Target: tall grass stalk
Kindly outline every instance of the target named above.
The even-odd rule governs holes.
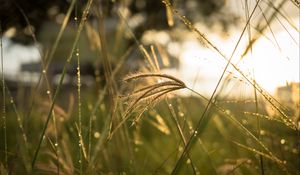
[[[17,108],[16,104],[12,95],[11,94],[9,87],[8,87],[6,83],[5,86],[6,84],[6,89],[8,97],[10,100],[10,104],[11,104],[16,115],[18,126],[20,130],[25,146],[26,150],[28,150],[28,142],[26,134],[24,128],[22,121],[21,116]]]
[[[183,143],[185,147],[187,143],[186,138],[181,127],[177,118],[177,116],[175,112],[175,110],[173,106],[169,101],[168,98],[166,98],[165,102],[166,100],[166,102],[172,117],[172,119],[173,119],[179,134],[182,142],[183,142]],[[192,173],[196,175],[197,173],[194,162],[193,161],[189,153],[187,154],[188,158],[191,162],[190,164],[193,171],[194,172]]]
[[[258,7],[262,15],[265,20],[267,25],[271,32],[279,49],[280,49],[280,46],[279,46],[277,41],[271,28],[270,27],[269,22],[266,18],[264,13],[259,4]],[[251,27],[249,22],[248,27],[248,40],[250,48],[251,54],[251,56],[253,52],[252,48],[251,37],[252,39],[251,31]],[[256,87],[253,87],[254,91],[255,107],[255,112],[258,113],[258,105],[257,92],[255,88]],[[259,155],[259,160],[261,175],[264,175],[264,167],[262,155]],[[248,0],[246,0],[245,3],[245,13],[246,19],[248,22],[249,18],[249,11]],[[256,119],[257,121],[257,137],[259,141],[260,139],[260,119],[257,115]],[[254,70],[253,71],[253,78],[255,84],[255,77]],[[256,1],[257,3],[257,0]]]
[[[201,116],[192,135],[188,141],[186,146],[185,146],[184,150],[176,164],[172,172],[172,174],[177,173],[180,165],[184,159],[185,156],[189,150],[191,146],[191,144],[194,138],[194,134],[198,131],[204,118],[206,114],[210,108],[210,106],[214,98],[218,88],[226,72],[226,71],[230,64],[234,54],[245,32],[252,17],[260,1],[260,0],[256,2],[256,4],[248,19],[246,24],[239,38],[231,55],[223,71],[222,75],[221,75],[217,84],[204,110],[204,111]]]
[[[269,157],[272,157],[272,161],[273,160],[278,163],[282,166],[284,163],[273,154],[258,138],[249,130],[233,116],[234,115],[230,113],[225,109],[221,106],[217,104],[214,102],[210,103],[223,114],[231,121],[232,121],[234,125],[235,125],[243,131],[245,132],[245,134],[249,136],[257,142],[261,147],[262,148],[268,153]],[[187,87],[187,89],[188,89],[203,99],[207,101],[209,101],[209,99],[208,99],[192,89]]]
[[[46,77],[46,75],[49,65],[51,62],[53,58],[54,54],[61,39],[69,20],[71,13],[73,10],[76,0],[72,0],[72,1],[67,12],[62,24],[59,32],[50,51],[49,55],[46,55],[44,61],[42,58],[42,65],[43,71],[42,69],[42,74],[40,74],[38,81],[34,89],[37,91],[39,87],[43,77]],[[33,93],[32,100],[28,111],[26,115],[26,119],[29,119],[32,110],[35,104],[35,100],[36,93]],[[19,8],[20,10],[29,25],[29,21],[27,17],[21,8]],[[47,83],[48,89],[50,89],[49,84]],[[36,43],[37,43],[35,37],[33,37]],[[45,78],[46,80],[47,81],[47,78]],[[43,63],[44,62],[46,63]]]
[[[184,145],[185,147],[187,140],[186,142],[186,137],[184,134],[183,130],[180,125],[174,108],[172,104],[170,102],[168,98],[168,93],[172,91],[172,88],[168,87],[166,87],[166,90],[161,90],[162,94],[166,94],[166,96],[165,101],[171,114],[171,116],[176,126],[178,132],[181,139],[181,141]],[[139,47],[147,61],[150,66],[150,71],[157,72],[158,72],[157,75],[159,75],[160,69],[158,62],[158,59],[156,55],[155,50],[153,45],[150,46],[152,58],[151,58],[149,53],[147,51],[143,46],[144,45],[139,45]],[[154,88],[158,88],[162,86],[175,86],[180,86],[185,87],[185,84],[182,82],[173,77],[170,77],[171,81],[164,81],[164,83],[162,77],[161,79],[160,77],[158,81],[162,81],[162,83],[158,83],[153,85],[150,85],[140,89],[134,91],[131,95],[137,94],[146,90],[150,88],[150,89]],[[197,171],[194,163],[190,155],[188,154],[187,156],[191,163],[190,163],[192,170],[193,174],[197,175]],[[168,20],[169,25],[173,25],[171,19]],[[170,9],[168,14],[169,14],[168,18],[172,18],[169,13],[170,13]],[[138,119],[139,121],[139,116]]]
[[[4,159],[5,167],[8,168],[8,157],[7,136],[7,131],[6,114],[6,96],[5,83],[4,66],[3,48],[2,37],[3,37],[1,21],[0,22],[0,40],[1,58],[1,63],[2,85],[2,93],[3,97],[2,98],[3,102],[2,109],[2,118],[4,134]]]
[[[50,51],[50,55],[48,58],[46,53],[45,59],[41,59],[41,63],[42,71],[40,75],[37,83],[34,89],[37,91],[42,81],[42,77],[44,77],[46,81],[47,90],[47,94],[49,98],[49,100],[51,104],[53,103],[51,93],[51,86],[47,77],[47,70],[50,63],[56,50],[58,44],[62,36],[64,30],[68,22],[71,13],[73,9],[75,0],[72,0],[71,4],[65,17],[63,23],[57,36],[53,46]],[[59,174],[60,170],[59,165],[59,156],[58,139],[57,134],[56,119],[54,111],[53,112],[53,122],[54,126],[55,140],[54,149],[57,161],[57,173]],[[26,120],[29,120],[30,115],[35,103],[35,96],[38,94],[34,92],[31,98],[32,99],[30,104],[29,109],[25,117]],[[20,116],[17,112],[15,104],[13,103],[14,109],[16,113],[18,118],[17,119],[20,127],[23,133],[23,137],[25,142],[27,142],[26,135],[24,131],[20,117]],[[22,8],[16,4],[17,7],[21,13],[29,26],[31,26],[30,22],[28,18]],[[36,46],[38,42],[35,35],[31,27],[30,29],[31,36]],[[43,57],[42,55],[42,51],[38,48],[40,56]]]
[[[130,81],[139,80],[145,78],[163,78],[171,81],[165,81],[153,85],[149,85],[135,91],[128,95],[128,97],[132,97],[133,100],[127,108],[124,114],[120,123],[114,128],[110,134],[109,141],[115,133],[127,120],[130,116],[130,114],[138,108],[140,103],[150,100],[150,101],[151,102],[147,104],[152,104],[161,97],[165,96],[164,95],[169,93],[180,89],[184,89],[186,86],[182,81],[172,76],[164,74],[156,73],[138,73],[129,76],[124,79],[124,81]]]
[[[38,47],[39,54],[42,59],[41,58],[41,63],[42,71],[40,75],[37,83],[35,87],[34,88],[35,91],[37,91],[39,87],[43,77],[44,77],[46,84],[47,89],[46,93],[47,93],[50,104],[53,103],[51,88],[51,83],[50,83],[46,73],[50,62],[52,58],[57,45],[59,40],[56,40],[56,41],[52,50],[51,51],[50,59],[48,63],[47,62],[47,57],[48,53],[43,59],[43,56],[42,51],[40,47]],[[54,130],[55,140],[54,149],[56,157],[57,174],[58,173],[59,175],[60,169],[59,152],[57,131],[57,127],[56,116],[54,110],[52,111],[52,115]],[[36,93],[33,93],[31,104],[27,113],[26,120],[29,120],[30,115],[34,105]],[[27,16],[21,7],[17,4],[16,5],[17,7],[21,13],[25,20],[28,26],[31,26],[30,22]],[[73,8],[71,2],[71,4],[68,11],[67,17],[65,17],[64,22],[62,25],[61,30],[62,28],[63,30],[66,25],[71,12]],[[35,44],[38,45],[38,43],[34,32],[32,28],[31,27],[29,28],[31,36]],[[57,39],[61,39],[60,38],[62,34],[62,29],[58,35]]]
[[[253,81],[253,79],[249,77],[238,68],[238,66],[230,62],[230,58],[228,59],[218,48],[218,47],[208,40],[203,33],[202,33],[192,25],[192,23],[184,16],[180,15],[178,11],[169,3],[165,2],[167,1],[162,1],[166,6],[170,6],[173,11],[186,26],[193,32],[199,36],[199,38],[198,38],[202,43],[207,44],[214,50],[232,66],[242,77],[243,78],[249,83],[264,97],[266,101],[268,101],[273,108],[280,113],[279,117],[280,117],[282,121],[284,121],[285,125],[294,130],[297,130],[297,126],[294,122],[290,120],[287,114],[276,105],[276,103],[280,105],[276,99],[262,88],[260,85]],[[250,22],[251,18],[250,17],[248,21],[247,21],[242,33],[244,33],[247,27]],[[255,10],[259,4],[260,1],[257,1],[255,7],[254,11]],[[238,45],[237,43],[234,50],[235,51]],[[231,58],[233,56],[234,52],[231,54]],[[239,41],[242,40],[240,36]]]
[[[18,109],[14,99],[8,86],[5,84],[6,85],[6,89],[9,100],[10,98],[10,103],[12,106],[13,110],[16,115],[18,125],[20,132],[22,136],[23,143],[22,144],[23,151],[22,158],[27,172],[29,172],[31,171],[31,167],[30,164],[27,163],[30,162],[29,145],[28,139],[23,125],[23,121],[21,117],[21,115]]]
[[[89,146],[89,150],[90,154],[93,150],[93,154],[94,155],[90,155],[88,168],[87,167],[87,172],[92,171],[90,170],[94,167],[92,165],[94,164],[97,158],[99,158],[99,153],[104,144],[107,140],[107,137],[109,137],[109,124],[110,120],[108,117],[105,121],[105,123],[103,129],[101,130],[101,134],[99,140],[93,147],[94,149],[92,150],[92,146]],[[95,103],[90,115],[90,118],[93,118],[96,114],[100,107],[100,105],[103,101],[106,93],[107,91],[108,86],[107,83],[99,95],[96,102]],[[133,47],[132,47],[128,49],[125,54],[121,56],[120,60],[116,67],[114,69],[112,73],[112,77],[115,77],[122,67],[125,60],[132,52],[133,51]],[[91,130],[92,132],[92,127]]]
[[[259,116],[256,117],[257,123],[257,137],[260,141],[260,137],[261,133],[260,135],[261,127],[260,120]],[[257,96],[257,92],[255,88],[254,87],[254,91],[255,105],[255,112],[258,113],[259,111],[258,100]],[[262,175],[266,174],[264,172],[264,164],[262,155],[259,155],[259,161],[261,173]]]
[[[103,60],[104,74],[106,82],[108,85],[108,89],[107,89],[110,100],[110,103],[112,107],[111,109],[113,109],[115,104],[114,103],[115,90],[114,83],[111,75],[112,73],[112,69],[109,57],[108,52],[106,37],[104,27],[104,19],[105,21],[103,14],[104,12],[100,9],[96,11],[98,13],[96,13],[99,19],[98,22],[98,33],[101,45],[98,49]]]
[[[166,97],[165,101],[171,114],[171,116],[176,126],[177,130],[184,145],[185,146],[187,142],[183,130],[180,125],[174,108],[173,106],[168,99],[168,95],[167,94]],[[150,46],[151,51],[152,59],[151,58],[144,47],[142,47],[142,50],[144,54],[147,58],[148,63],[152,66],[152,68],[151,70],[155,72],[160,72],[160,68],[158,63],[158,59],[156,55],[155,50],[153,45]],[[191,163],[190,163],[192,170],[193,174],[197,175],[197,171],[194,162],[191,157],[189,153],[187,156]],[[173,21],[173,17],[171,13],[172,12],[170,8],[168,11],[167,9],[168,18],[168,22],[169,26],[172,26],[174,22]],[[183,82],[176,82],[175,85],[176,87],[176,83],[182,83],[184,87],[185,86]],[[159,81],[162,81],[162,79],[159,79]],[[172,84],[172,82],[169,83]],[[141,44],[140,47],[142,46]]]
[[[84,26],[84,24],[86,20],[93,0],[89,0],[87,3],[82,15],[82,16],[77,32],[73,43],[71,51],[69,55],[63,68],[62,75],[59,82],[58,86],[55,92],[53,97],[53,101],[51,105],[50,110],[47,117],[46,121],[43,128],[41,136],[32,161],[32,168],[34,168],[36,161],[44,136],[45,133],[50,119],[51,118],[53,109],[59,92],[63,82],[65,74],[66,74],[67,66],[70,62],[72,58],[73,54],[76,49],[77,44],[80,36],[80,34]]]
[[[279,9],[281,9],[287,1],[286,0],[282,0],[278,6],[276,8],[272,2],[271,3],[270,1],[268,5],[273,7],[274,8],[278,10],[274,10],[274,12],[270,15],[269,19],[266,19],[266,17],[263,12],[262,14],[262,18],[266,21],[266,24],[261,26],[260,28],[261,24],[262,23],[258,23],[256,27],[257,27],[258,31],[258,33],[254,36],[253,37],[249,43],[243,54],[242,54],[243,56],[247,54],[248,52],[259,38],[260,38],[261,34],[262,33],[268,28],[270,29],[272,34],[275,39],[275,41],[278,47],[280,48],[272,31],[270,27],[270,22],[271,24],[274,19],[277,19],[277,17],[276,17],[278,13]],[[289,32],[287,29],[286,31],[289,33]],[[260,10],[261,12],[261,9],[259,5]],[[281,24],[280,20],[279,21]],[[285,28],[283,25],[282,26]],[[290,33],[289,35],[291,36]],[[262,2],[264,2],[263,0]],[[270,7],[269,9],[271,9]]]
[[[281,48],[279,44],[271,27],[270,24],[273,21],[269,21],[266,16],[265,12],[263,10],[260,5],[258,6],[263,18],[266,23],[267,28],[269,29],[276,44],[279,50],[281,51]],[[250,41],[249,39],[249,44],[247,48],[245,50],[243,54],[243,55],[240,60],[242,60],[243,56],[245,56],[247,53],[250,47],[251,49],[254,44],[254,42],[257,40],[252,40],[252,37],[249,37]],[[259,26],[254,27],[256,28],[258,33],[256,37],[258,38],[260,35],[258,34],[263,34],[263,29],[262,31],[259,27],[258,29]],[[250,24],[249,25],[250,27]]]
[[[82,175],[83,173],[83,153],[86,153],[85,150],[84,142],[82,136],[82,111],[81,92],[81,81],[80,62],[80,57],[79,44],[77,44],[76,47],[76,53],[75,53],[77,64],[77,89],[78,111],[78,125],[76,125],[77,127],[78,133],[78,137],[79,143],[78,141],[79,149],[79,160],[80,174]],[[75,6],[75,16],[74,18],[77,29],[78,31],[78,3],[76,3]]]
[[[20,168],[15,168],[18,172],[25,168],[27,173],[64,174],[139,174],[143,172],[157,174],[200,174],[219,174],[225,166],[226,174],[267,174],[275,168],[286,174],[297,172],[293,170],[295,163],[290,163],[289,157],[292,161],[299,155],[298,142],[289,140],[299,138],[299,129],[288,115],[288,107],[285,107],[257,83],[254,74],[245,73],[239,69],[238,64],[252,49],[258,38],[264,36],[282,51],[271,26],[272,22],[278,20],[276,15],[281,15],[288,24],[299,31],[281,10],[285,2],[281,0],[276,3],[257,0],[254,9],[250,10],[250,0],[243,0],[246,23],[228,58],[204,33],[195,27],[189,19],[176,10],[174,1],[162,0],[165,6],[166,20],[169,27],[173,27],[177,19],[198,37],[199,41],[222,57],[227,64],[221,73],[210,97],[205,97],[196,90],[194,85],[188,86],[179,78],[160,71],[161,62],[168,69],[170,65],[169,58],[162,45],[155,43],[149,47],[143,45],[135,35],[129,24],[130,17],[121,12],[124,8],[131,9],[122,2],[112,2],[113,9],[118,11],[117,29],[112,38],[110,31],[106,31],[106,20],[111,20],[110,15],[107,19],[102,1],[95,2],[95,9],[92,5],[94,0],[87,0],[82,16],[78,16],[78,0],[72,0],[52,46],[43,57],[41,65],[42,71],[37,84],[33,88],[38,91],[44,78],[46,84],[47,98],[47,102],[46,120],[35,120],[27,126],[35,131],[42,124],[42,131],[30,134],[23,125],[21,115],[8,86],[4,76],[1,22],[0,23],[1,71],[3,102],[2,113],[4,145],[0,166],[0,173],[10,171],[10,160],[16,156],[16,167],[21,156]],[[73,11],[75,12],[75,36],[65,62],[56,90],[52,92],[53,85],[48,81],[47,72],[61,41]],[[96,63],[95,80],[97,97],[93,96],[94,91],[81,86],[85,79],[83,67],[84,50],[79,48],[84,41],[80,39],[84,27],[93,32],[89,41],[99,58]],[[72,60],[76,59],[76,87],[71,88],[72,101],[67,111],[56,104],[64,87],[63,83]],[[254,97],[247,99],[230,99],[232,94],[222,97],[224,91],[232,85],[231,79],[236,79],[249,86]],[[130,63],[124,61],[129,57],[137,57],[135,51],[139,52],[144,61],[141,69],[132,74],[124,73],[122,69]],[[242,39],[248,34],[248,43],[236,64],[231,62]],[[10,129],[12,124],[19,130],[16,141],[22,143],[15,149],[10,147]],[[24,122],[35,111],[38,93],[34,93],[31,97],[29,107],[25,112]],[[129,35],[135,42],[123,55],[118,56],[120,46],[128,46],[121,41]],[[180,90],[187,90],[192,96],[174,99],[174,93]],[[264,100],[280,113],[272,115],[265,111]],[[86,20],[92,8],[96,18],[90,24],[97,24],[95,30]],[[101,71],[100,64],[104,67],[105,86],[100,86]],[[279,126],[280,133],[273,137],[273,125]],[[259,8],[258,23],[250,24]],[[9,116],[11,112],[16,115],[17,123],[12,123]],[[54,137],[47,134],[50,127],[54,129]],[[22,9],[18,7],[29,26],[29,21]],[[241,76],[238,77],[228,70],[231,67]],[[128,75],[120,79],[124,81],[120,86],[118,79],[124,74]],[[272,33],[270,38],[264,33],[267,29]],[[31,36],[36,44],[35,34],[31,30]],[[13,111],[8,110],[8,98]],[[245,106],[246,111],[239,109],[239,105]],[[31,139],[39,137],[38,144]],[[262,2],[267,6],[266,10],[262,8]],[[285,132],[292,133],[288,137]],[[32,150],[35,154],[30,158]],[[141,122],[142,116],[146,123]],[[200,71],[195,73],[197,78]],[[45,141],[48,149],[44,148]],[[294,135],[296,129],[298,136]],[[128,30],[124,31],[124,25]]]
[[[300,1],[298,0],[290,0],[296,7],[300,8]]]
[[[286,21],[293,29],[299,33],[300,32],[298,26],[295,25],[288,16],[283,13],[280,9],[280,8],[273,6],[275,5],[271,2],[273,1],[268,0],[268,2],[264,2],[264,1],[262,2],[267,3],[267,5],[271,6],[276,12],[277,10],[277,12],[282,18],[286,20]]]

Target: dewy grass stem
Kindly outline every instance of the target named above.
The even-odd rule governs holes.
[[[70,62],[72,58],[73,54],[76,49],[77,44],[79,40],[80,35],[83,28],[93,0],[89,0],[87,3],[87,4],[82,15],[82,17],[76,34],[75,39],[73,43],[71,51],[67,59],[62,72],[62,76],[61,77],[57,88],[55,92],[53,97],[53,101],[51,105],[50,110],[49,112],[45,123],[43,129],[40,139],[32,161],[32,169],[34,168],[39,151],[48,125],[50,118],[51,118],[53,109],[59,92],[61,87],[67,70],[67,66]]]
[[[186,155],[191,147],[193,141],[195,137],[194,138],[195,133],[197,133],[200,126],[204,118],[212,103],[218,88],[226,72],[226,71],[230,64],[234,54],[244,34],[253,15],[260,1],[261,0],[257,1],[255,6],[251,14],[248,19],[246,24],[241,34],[233,51],[223,71],[222,75],[221,75],[217,84],[204,110],[199,120],[193,133],[187,142],[187,143],[180,157],[176,163],[176,164],[172,172],[172,174],[177,174],[179,170],[180,167],[178,166],[182,165],[183,160],[184,160]]]
[[[265,91],[260,85],[255,82],[239,69],[236,64],[231,63],[224,53],[223,53],[211,42],[206,37],[206,36],[193,26],[191,22],[184,16],[180,15],[178,11],[174,9],[170,3],[166,1],[162,1],[166,6],[170,6],[173,11],[188,28],[190,30],[198,35],[201,42],[208,45],[209,46],[215,51],[233,67],[245,80],[255,87],[256,90],[271,104],[274,109],[280,113],[280,116],[282,120],[286,120],[286,125],[291,128],[295,130],[297,130],[297,125],[289,120],[288,117],[285,112],[278,107],[274,102],[278,101],[277,100]],[[243,33],[244,33],[249,23],[251,18],[249,18],[245,26]],[[260,1],[261,0],[257,0],[256,3],[255,9],[256,9]],[[238,45],[239,44],[237,44],[234,50],[236,50]],[[238,39],[241,40],[241,37]],[[231,58],[234,55],[232,54]]]
[[[7,134],[6,112],[6,102],[5,87],[5,83],[4,66],[3,48],[2,37],[2,29],[1,20],[0,22],[0,40],[1,58],[1,65],[2,83],[2,96],[3,94],[2,101],[3,99],[2,114],[3,125],[4,135],[4,153],[5,165],[6,169],[8,167],[8,163],[7,144]]]

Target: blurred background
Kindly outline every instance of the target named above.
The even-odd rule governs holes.
[[[113,62],[131,46],[137,44],[127,30],[131,30],[138,41],[144,45],[158,44],[164,47],[172,63],[165,71],[179,76],[185,79],[197,89],[206,95],[210,95],[226,62],[221,56],[197,41],[197,37],[181,23],[176,22],[169,28],[166,10],[162,2],[155,1],[132,0],[116,2],[108,1],[99,1],[98,6],[94,6],[94,11],[101,7],[105,16],[104,24],[106,37]],[[277,1],[273,2],[263,1],[251,20],[249,32],[250,37],[244,36],[233,56],[234,63],[238,63],[243,71],[256,75],[256,81],[269,92],[274,95],[276,88],[299,81],[299,40],[299,26],[297,26],[299,18],[299,11],[292,1]],[[3,51],[6,79],[24,83],[37,82],[40,70],[40,62],[50,50],[59,31],[70,5],[70,1],[35,1],[31,2],[18,0],[20,1],[3,1],[1,8],[1,21],[3,36]],[[246,2],[226,1],[193,0],[183,1],[178,0],[173,2],[175,7],[184,15],[188,16],[195,26],[209,38],[225,54],[229,57],[233,50],[248,16],[255,5],[256,1],[250,0]],[[92,76],[94,66],[100,65],[96,49],[97,45],[96,38],[97,14],[91,12],[78,45],[84,68],[83,73]],[[70,20],[60,41],[52,56],[55,61],[50,63],[50,69],[47,73],[54,77],[62,71],[62,63],[66,58],[76,32],[76,21],[73,20],[75,15],[74,9],[70,15]],[[138,65],[139,53],[132,53],[127,60],[127,65],[131,66],[133,71]],[[78,2],[76,14],[82,12],[83,2]],[[123,20],[117,13],[124,13]],[[252,42],[251,49],[246,47]],[[127,24],[121,24],[125,19]],[[276,14],[279,8],[281,13]],[[268,65],[272,62],[272,66]]]

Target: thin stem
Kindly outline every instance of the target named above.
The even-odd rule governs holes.
[[[199,30],[195,28],[189,20],[184,16],[180,15],[178,11],[177,10],[173,8],[171,4],[165,1],[161,1],[166,4],[164,5],[170,6],[173,11],[188,28],[199,36],[200,42],[207,44],[232,66],[245,80],[255,87],[260,94],[271,104],[271,106],[275,108],[275,110],[279,112],[282,120],[287,120],[286,125],[291,128],[295,130],[297,130],[297,125],[293,122],[290,121],[288,116],[275,104],[275,102],[279,104],[278,101],[267,92],[258,84],[253,82],[254,81],[250,78],[237,67],[238,66],[232,63],[228,61],[230,60],[211,42],[206,38],[204,34],[202,34]],[[250,17],[244,29],[245,31],[247,27],[249,22],[250,22]],[[255,10],[257,7],[259,1],[260,3],[260,0],[256,3]]]
[[[70,62],[72,58],[74,52],[80,36],[80,34],[83,28],[90,8],[93,1],[94,0],[89,0],[87,3],[87,4],[83,13],[81,21],[79,25],[71,51],[67,59],[62,72],[62,76],[61,77],[57,88],[54,94],[52,103],[45,123],[43,129],[38,145],[33,158],[32,164],[32,168],[34,168],[36,161],[45,133],[48,126],[49,121],[52,115],[52,111],[53,111],[58,94],[63,83],[64,78],[67,70],[67,66]]]
[[[6,104],[5,87],[5,83],[4,66],[3,48],[2,37],[2,29],[1,20],[0,22],[0,39],[1,57],[1,65],[2,83],[2,93],[3,97],[2,98],[3,102],[2,111],[3,127],[4,131],[4,145],[5,161],[5,165],[4,165],[7,169],[8,165],[8,161],[7,146],[7,134],[6,111]]]
[[[193,136],[198,132],[198,131],[206,114],[210,108],[211,105],[216,94],[218,88],[230,64],[234,54],[243,36],[254,13],[260,1],[260,0],[256,3],[256,4],[251,14],[248,19],[246,24],[241,34],[229,59],[223,71],[215,88],[202,114],[199,120],[193,133],[187,143],[185,147],[172,172],[172,174],[174,174],[178,172],[179,166],[184,159],[190,148],[191,148],[192,142],[196,137]]]
[[[176,125],[177,130],[180,136],[182,141],[184,144],[185,147],[187,143],[186,138],[181,127],[177,118],[177,116],[175,112],[174,108],[169,101],[167,97],[165,101],[166,101],[166,102],[172,117]],[[193,174],[197,175],[194,163],[189,153],[187,154],[189,160],[190,159],[191,163],[192,171],[193,169]]]

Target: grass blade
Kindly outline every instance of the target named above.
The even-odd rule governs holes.
[[[41,136],[32,161],[32,169],[34,168],[36,161],[44,136],[45,133],[50,119],[52,115],[52,113],[57,97],[58,94],[60,90],[60,88],[63,82],[65,74],[66,74],[67,66],[70,62],[72,58],[74,52],[76,48],[80,35],[81,32],[84,26],[84,24],[86,20],[93,0],[90,0],[88,1],[83,13],[82,18],[79,25],[71,51],[67,59],[63,69],[62,75],[60,79],[59,84],[55,92],[53,97],[53,101],[51,105],[50,110],[43,128]]]

